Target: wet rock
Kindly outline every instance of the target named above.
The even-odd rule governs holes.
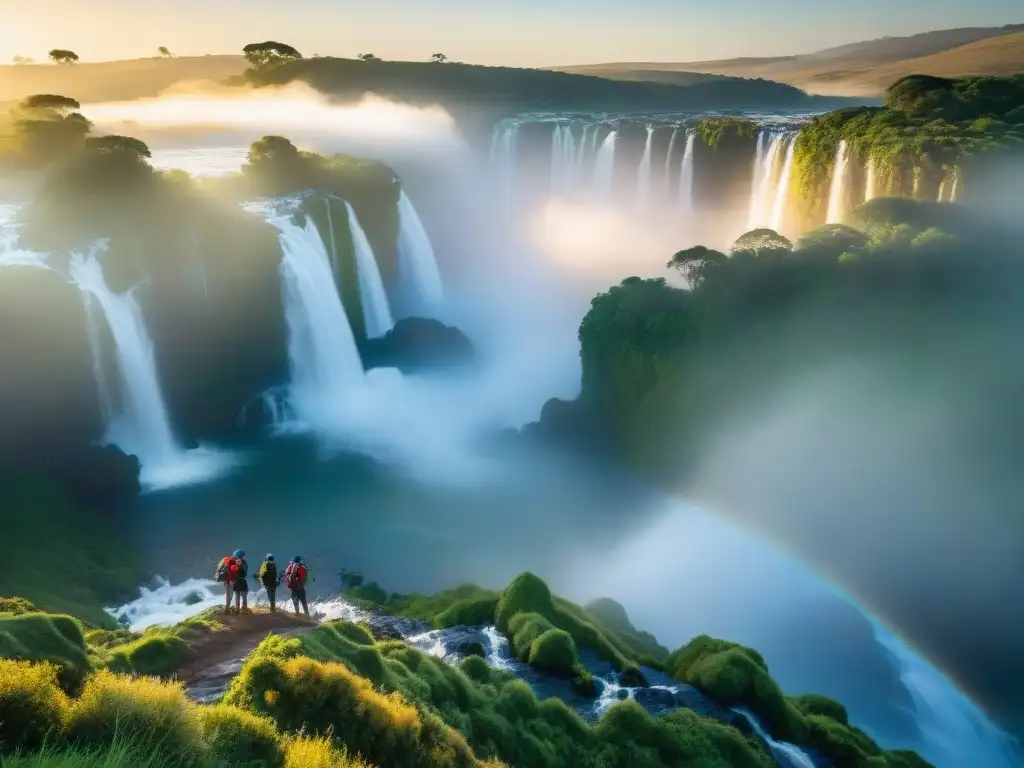
[[[89,502],[104,503],[134,498],[141,492],[140,475],[141,464],[136,456],[127,454],[115,445],[84,448],[67,455],[60,470],[70,492],[78,499]]]
[[[463,656],[473,656],[486,657],[486,652],[483,644],[479,642],[472,642],[463,643],[459,648],[457,652]]]
[[[637,667],[631,666],[627,666],[619,673],[619,683],[626,687],[645,687],[649,685],[648,681],[642,671]]]
[[[438,320],[413,317],[399,320],[391,331],[380,338],[366,340],[361,347],[364,366],[367,370],[374,368],[396,368],[405,373],[411,373],[471,366],[476,362],[476,354],[472,344],[462,331],[457,328],[446,326]]]

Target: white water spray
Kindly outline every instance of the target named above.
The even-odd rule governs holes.
[[[679,127],[675,127],[672,132],[666,155],[664,170],[664,181],[666,194],[669,194],[671,190],[671,162],[679,131]]]
[[[693,199],[694,166],[693,157],[696,134],[692,130],[688,132],[681,165],[679,191],[681,208],[685,214],[692,214],[694,210]]]
[[[845,216],[845,199],[848,164],[848,143],[843,139],[839,144],[833,168],[830,192],[826,217],[826,224],[842,224]]]
[[[869,156],[866,165],[866,172],[865,193],[864,202],[874,199],[877,195],[876,188],[877,183],[876,174],[877,173],[875,160]]]
[[[642,205],[646,204],[650,196],[650,192],[652,169],[652,157],[653,137],[654,129],[653,125],[648,125],[645,146],[638,170],[637,204]]]
[[[752,192],[747,228],[751,230],[770,225],[777,188],[775,183],[776,173],[776,167],[787,135],[781,132],[770,134],[765,146],[764,154],[755,176],[755,185]],[[759,135],[759,154],[761,144]]]
[[[335,285],[329,257],[320,234],[312,218],[307,216],[304,227],[297,226],[290,216],[271,216],[268,221],[278,229],[283,256],[280,267],[289,335],[288,351],[291,370],[291,396],[294,410],[299,419],[309,424],[317,424],[349,392],[363,384],[363,368],[351,327]]]
[[[594,184],[596,193],[601,201],[608,201],[612,197],[614,176],[614,167],[617,135],[617,131],[612,130],[605,138],[596,154],[594,176]]]
[[[399,239],[398,243],[400,276],[405,295],[414,297],[418,308],[436,307],[444,298],[443,283],[430,239],[420,218],[412,202],[403,189],[398,201],[399,225]]]
[[[781,232],[785,222],[791,185],[791,178],[796,144],[799,133],[794,133],[789,143],[786,151],[771,213],[770,228],[777,232]]]
[[[379,267],[368,239],[351,204],[345,201],[352,240],[363,313],[365,331],[368,338],[379,338],[393,328],[394,324]]]
[[[737,707],[732,710],[745,718],[768,746],[772,755],[782,768],[816,768],[816,764],[808,754],[793,744],[775,741],[765,730],[756,716],[745,707]]]

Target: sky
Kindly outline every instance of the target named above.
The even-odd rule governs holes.
[[[520,66],[551,66],[619,61],[693,61],[744,56],[769,56],[802,53],[860,40],[963,26],[993,26],[1024,21],[1022,0],[729,0],[171,0],[0,0],[0,63],[9,63],[16,54],[44,61],[48,50],[57,47],[75,50],[84,62],[151,56],[160,45],[179,55],[234,53],[250,42],[273,39],[289,43],[306,55],[352,56],[369,51],[385,59],[424,60],[437,51],[467,63]]]

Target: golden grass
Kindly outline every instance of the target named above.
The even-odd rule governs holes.
[[[32,664],[28,662],[0,659],[0,754],[8,753],[20,748],[32,749],[41,746],[52,733],[59,732],[68,709],[68,698],[60,688],[57,680],[58,668],[50,663]]]
[[[284,768],[373,768],[369,764],[357,758],[350,757],[344,749],[337,749],[327,737],[315,737],[299,736],[289,740],[286,746]]]

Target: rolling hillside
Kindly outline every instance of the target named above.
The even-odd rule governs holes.
[[[16,101],[35,93],[56,93],[71,96],[82,102],[126,100],[154,96],[176,83],[206,80],[220,80],[243,73],[247,62],[240,56],[212,56],[163,59],[155,58],[79,64],[71,66],[58,66],[46,64],[0,66],[0,102]]]
[[[807,54],[782,57],[736,59],[678,63],[613,63],[559,68],[560,70],[626,80],[646,79],[656,82],[679,82],[688,75],[699,73],[741,77],[758,77],[787,83],[817,94],[869,97],[880,95],[890,83],[906,75],[920,73],[948,76],[983,75],[1005,75],[1024,72],[1024,25],[1011,25],[1003,27],[943,30],[906,37],[890,37],[850,44]]]

